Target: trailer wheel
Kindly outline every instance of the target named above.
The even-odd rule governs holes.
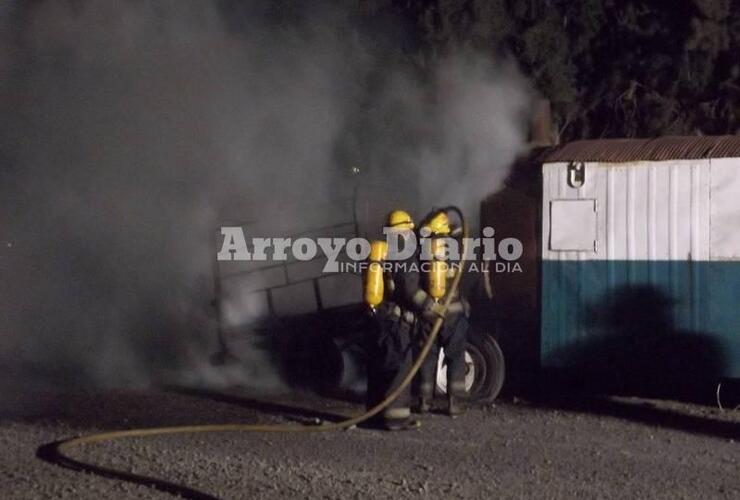
[[[469,336],[466,346],[465,359],[467,367],[465,380],[466,390],[469,400],[481,403],[490,403],[497,397],[503,386],[505,375],[505,365],[503,353],[495,340],[490,335],[473,333]],[[443,394],[447,393],[446,367],[444,363],[444,352],[441,348],[439,355],[437,368],[436,387],[438,393]]]

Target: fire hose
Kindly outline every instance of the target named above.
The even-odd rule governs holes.
[[[53,456],[53,461],[58,465],[103,476],[126,480],[150,486],[166,492],[194,499],[214,499],[217,498],[185,486],[176,485],[160,479],[117,470],[83,462],[72,458],[67,453],[72,449],[86,445],[128,438],[159,436],[174,434],[227,432],[271,432],[290,433],[323,432],[342,430],[355,426],[377,415],[392,403],[413,380],[432,348],[444,323],[444,316],[459,287],[465,264],[467,228],[462,212],[456,207],[450,206],[437,212],[454,212],[458,216],[462,229],[462,249],[459,265],[442,303],[442,315],[436,319],[430,332],[417,357],[401,382],[388,396],[376,405],[361,414],[343,421],[313,425],[248,424],[241,423],[192,425],[131,429],[91,434],[60,441],[50,444],[44,454]]]

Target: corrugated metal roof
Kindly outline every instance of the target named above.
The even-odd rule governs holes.
[[[544,162],[583,161],[618,162],[645,161],[657,161],[677,159],[695,159],[740,157],[740,135],[728,135],[724,136],[668,136],[651,139],[604,139],[575,141],[558,147],[546,156]]]

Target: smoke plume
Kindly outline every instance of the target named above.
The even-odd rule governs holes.
[[[265,366],[229,373],[211,368],[206,359],[215,347],[211,278],[212,244],[210,238],[222,220],[270,217],[269,207],[284,201],[318,202],[347,191],[358,182],[383,182],[408,189],[409,205],[427,210],[433,205],[458,203],[474,212],[481,197],[495,189],[524,142],[522,125],[529,102],[525,84],[509,66],[468,54],[452,54],[425,75],[387,57],[394,35],[363,27],[351,10],[270,2],[237,3],[173,0],[143,1],[87,1],[14,2],[3,6],[0,30],[0,225],[3,231],[0,252],[0,363],[12,384],[92,386],[144,385],[184,379],[192,383],[273,385],[279,382]],[[265,361],[255,354],[253,366]]]

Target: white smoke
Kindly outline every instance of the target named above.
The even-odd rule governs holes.
[[[408,185],[410,207],[458,203],[474,211],[482,195],[494,191],[523,143],[528,97],[525,84],[512,68],[475,57],[451,56],[425,78],[415,77],[410,68],[385,63],[383,54],[345,12],[297,9],[296,19],[274,21],[263,8],[224,10],[223,4],[193,0],[79,2],[48,1],[25,5],[20,2],[4,10],[0,49],[0,169],[0,202],[2,231],[0,297],[0,364],[18,381],[30,378],[77,384],[116,385],[160,383],[174,372],[178,380],[275,385],[269,370],[221,373],[205,362],[215,346],[211,280],[212,245],[210,239],[220,220],[270,217],[263,207],[285,201],[323,201],[348,188],[351,168],[360,162],[361,180]],[[262,365],[268,361],[256,354],[251,364]]]

